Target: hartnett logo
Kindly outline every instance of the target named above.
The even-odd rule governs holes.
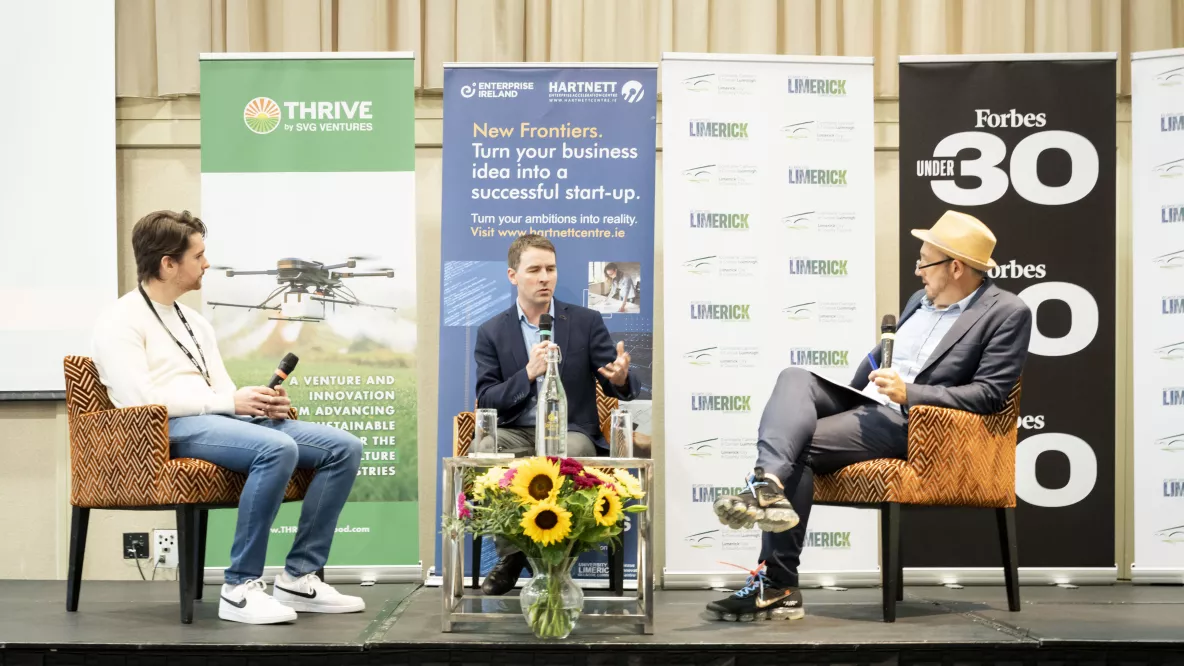
[[[258,134],[268,134],[277,129],[280,123],[281,111],[279,105],[272,99],[265,97],[257,97],[249,102],[244,109],[244,121],[251,132]]]
[[[476,89],[473,84],[469,84],[464,86],[459,90],[463,98],[471,98],[476,93]]]
[[[642,84],[634,79],[625,83],[622,88],[621,95],[628,103],[634,103],[640,101],[644,96],[644,88]]]

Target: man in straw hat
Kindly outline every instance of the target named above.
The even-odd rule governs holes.
[[[782,371],[764,410],[758,432],[758,460],[740,496],[720,496],[713,505],[722,524],[738,529],[759,526],[764,532],[760,559],[768,570],[754,572],[747,586],[727,598],[707,605],[708,610],[720,619],[801,618],[804,614],[797,573],[812,501],[814,473],[829,474],[854,463],[879,458],[907,459],[908,408],[917,405],[933,405],[983,414],[1000,412],[1025,363],[1032,322],[1031,310],[1018,297],[996,286],[985,273],[997,265],[990,257],[997,239],[981,221],[964,213],[948,211],[929,229],[911,231],[922,243],[915,270],[924,287],[911,296],[901,314],[890,367],[878,369],[883,353],[879,345],[859,367],[849,388],[832,383],[795,366]]]

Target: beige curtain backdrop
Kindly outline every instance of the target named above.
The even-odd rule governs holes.
[[[1118,95],[1129,94],[1129,52],[1184,46],[1184,0],[117,0],[117,96],[147,98],[195,95],[199,92],[198,52],[305,51],[412,51],[417,55],[416,86],[427,91],[441,90],[445,62],[658,62],[665,51],[779,54],[875,56],[877,97],[896,97],[898,55],[1103,51],[1119,53]]]

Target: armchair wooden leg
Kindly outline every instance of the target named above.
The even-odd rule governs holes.
[[[1015,517],[1014,508],[997,508],[996,512],[1002,555],[1009,610],[1014,613],[1020,610],[1020,595],[1018,577],[1018,555]]]
[[[892,502],[881,503],[882,572],[883,579],[882,583],[883,617],[885,622],[895,622],[896,616],[896,604],[898,589],[898,580],[900,576],[899,541],[899,530],[900,504]]]
[[[623,547],[612,549],[610,545],[610,550],[608,555],[609,583],[609,587],[610,593],[616,596],[623,596],[624,560],[624,552]]]
[[[480,588],[480,581],[482,554],[482,536],[478,535],[473,535],[472,542],[471,565],[471,589],[475,590]]]
[[[72,507],[71,533],[69,545],[69,553],[67,595],[66,604],[68,613],[77,611],[79,600],[89,519],[90,508]]]
[[[904,576],[903,571],[904,570],[902,558],[897,557],[900,562],[898,568],[898,572],[896,592],[896,601],[903,601]]]
[[[208,526],[208,509],[199,509],[197,513],[196,526],[196,550],[195,557],[196,563],[195,600],[203,599],[204,583],[204,575]]]
[[[196,570],[197,510],[193,505],[181,505],[176,508],[176,517],[178,537],[178,575],[181,610],[181,621],[185,624],[191,624],[193,617],[194,597],[196,592],[194,584],[196,576]]]

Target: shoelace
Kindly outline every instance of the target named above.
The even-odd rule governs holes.
[[[740,565],[721,561],[720,563],[747,571],[749,576],[744,587],[732,595],[737,598],[745,598],[756,592],[763,594],[764,588],[766,583],[772,584],[765,574],[766,566],[766,562],[761,562],[756,569],[750,570]]]
[[[253,579],[244,584],[245,586],[243,590],[243,597],[245,598],[253,593],[258,593],[266,595],[266,583],[261,579]]]

